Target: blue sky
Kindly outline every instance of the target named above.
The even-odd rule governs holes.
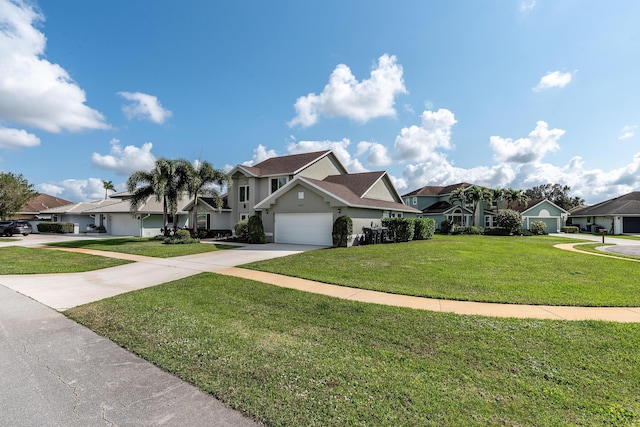
[[[0,171],[21,173],[40,191],[77,201],[103,198],[102,180],[111,180],[121,190],[132,171],[150,168],[157,157],[209,160],[219,169],[255,163],[271,156],[332,148],[351,172],[387,170],[401,194],[426,185],[444,185],[464,181],[491,187],[527,188],[549,182],[571,185],[574,194],[592,203],[640,189],[640,25],[640,2],[633,0],[606,4],[590,0],[388,1],[290,1],[198,2],[112,0],[108,2],[0,0]]]

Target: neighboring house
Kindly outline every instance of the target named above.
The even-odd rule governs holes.
[[[209,231],[213,231],[221,234],[225,234],[233,229],[234,224],[238,221],[233,221],[231,208],[229,207],[227,194],[222,195],[222,206],[218,209],[216,201],[211,197],[198,197],[197,218],[194,209],[194,198],[183,208],[189,212],[189,224],[195,224],[198,230]]]
[[[530,200],[525,204],[519,204],[511,208],[521,212],[523,221],[522,228],[529,229],[533,221],[541,221],[545,223],[545,231],[548,233],[555,233],[559,232],[566,222],[569,215],[568,211],[556,205],[547,199],[540,200]]]
[[[51,215],[42,215],[40,211],[61,206],[72,204],[73,202],[43,193],[40,193],[21,208],[20,211],[15,213],[6,219],[23,220],[27,220],[31,223],[34,233],[37,233],[37,224],[42,221],[51,221]]]
[[[640,233],[640,191],[635,191],[630,193],[592,205],[572,210],[570,219],[571,225],[579,226],[581,230],[589,232],[602,228],[613,234],[636,234]]]
[[[40,216],[48,216],[52,222],[67,222],[77,224],[77,232],[84,232],[96,225],[100,225],[102,220],[93,210],[94,209],[119,203],[119,200],[98,200],[100,201],[73,203],[40,211]]]
[[[268,241],[280,243],[293,243],[331,246],[333,222],[340,216],[349,216],[353,222],[353,240],[363,233],[363,227],[379,225],[383,217],[416,216],[420,211],[404,204],[386,172],[374,172],[349,174],[333,152],[329,150],[271,158],[252,166],[237,165],[230,173],[233,183],[229,193],[229,205],[232,211],[232,219],[234,223],[256,214],[261,218]]]
[[[450,198],[453,191],[459,188],[466,188],[472,186],[471,184],[465,182],[444,186],[426,186],[405,194],[402,197],[404,203],[421,211],[419,217],[435,219],[436,229],[440,229],[440,225],[442,221],[447,220],[457,225],[468,226],[473,224],[473,205],[469,203],[461,205],[458,201],[453,202]],[[496,207],[481,201],[476,212],[475,226],[490,228],[494,226],[494,220],[495,212],[491,210]]]
[[[130,212],[129,194],[125,192],[111,195],[111,199],[72,204],[42,211],[41,214],[51,215],[53,222],[69,222],[77,224],[80,232],[92,231],[98,226],[104,226],[108,234],[115,236],[136,236],[149,237],[159,235],[163,226],[163,209],[162,202],[157,202],[154,196],[150,196],[147,201],[141,204],[138,211],[135,215]],[[187,227],[189,215],[185,208],[191,200],[185,196],[178,203],[178,226],[182,228]],[[169,227],[173,225],[173,218],[169,217]]]

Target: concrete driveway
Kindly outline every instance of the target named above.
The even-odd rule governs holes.
[[[0,285],[5,286],[57,310],[62,311],[80,305],[128,292],[183,278],[203,272],[212,272],[251,262],[281,257],[320,248],[315,246],[280,244],[273,243],[262,245],[248,245],[231,250],[219,251],[166,259],[139,256],[109,252],[108,256],[136,261],[130,264],[82,273],[19,275],[0,275]],[[62,239],[75,240],[66,236],[44,236],[36,239],[36,234],[15,241],[0,243],[0,247],[13,245],[26,246],[36,246]]]

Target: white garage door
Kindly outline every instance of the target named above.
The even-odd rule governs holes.
[[[332,246],[332,235],[333,219],[331,213],[309,213],[299,214],[279,213],[275,215],[275,243],[282,243],[305,244],[311,245]]]
[[[115,236],[139,236],[140,232],[139,221],[128,214],[120,215],[115,215],[111,214],[111,220],[110,229],[107,230],[108,233]]]

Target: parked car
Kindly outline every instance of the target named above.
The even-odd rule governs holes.
[[[0,221],[0,235],[11,237],[14,234],[22,234],[24,237],[33,232],[31,224],[27,221],[3,220],[5,221]]]

